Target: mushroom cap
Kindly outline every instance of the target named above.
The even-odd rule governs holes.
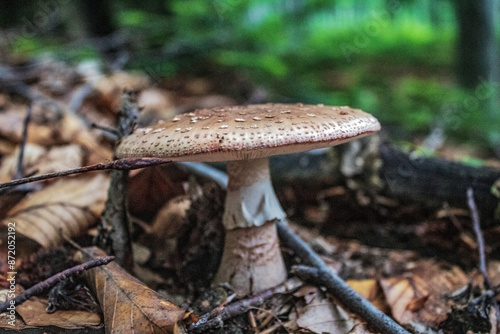
[[[181,161],[224,161],[254,159],[276,155],[293,153],[336,145],[365,136],[380,130],[380,124],[373,116],[360,110],[347,107],[336,107],[320,105],[290,104],[268,104],[226,107],[196,110],[192,112],[179,115],[168,121],[163,121],[154,126],[136,129],[132,134],[122,139],[117,148],[116,153],[118,157],[156,157]]]

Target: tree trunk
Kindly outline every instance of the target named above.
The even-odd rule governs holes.
[[[466,88],[474,88],[482,82],[496,82],[498,77],[496,64],[497,60],[497,47],[494,34],[494,15],[495,11],[494,0],[455,0],[456,13],[458,24],[458,78],[461,85]]]
[[[90,37],[104,37],[110,35],[116,30],[112,21],[112,11],[111,4],[109,0],[102,0],[100,1],[80,1],[80,7],[85,20],[87,33],[88,33]]]

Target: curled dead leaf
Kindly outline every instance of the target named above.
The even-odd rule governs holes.
[[[393,316],[400,323],[418,323],[430,327],[437,328],[440,323],[446,319],[446,315],[450,308],[444,296],[453,292],[467,284],[468,279],[464,272],[459,268],[455,266],[444,266],[429,260],[416,262],[416,265],[410,272],[403,275],[391,278],[383,279],[380,282]]]
[[[88,175],[71,178],[65,178],[25,198],[10,210],[6,218],[2,220],[1,224],[6,226],[10,223],[15,222],[16,233],[35,241],[41,246],[46,247],[58,245],[64,242],[63,236],[76,237],[86,232],[89,227],[96,223],[104,207],[109,181],[109,177],[105,174],[100,173],[95,175]]]
[[[91,289],[98,299],[104,314],[106,333],[124,333],[132,331],[138,333],[159,333],[176,334],[187,333],[182,321],[187,315],[185,311],[166,300],[158,293],[146,286],[115,263],[113,262],[105,266],[91,269],[85,272],[85,277]],[[101,257],[107,255],[101,250],[95,247],[86,249],[76,255],[76,260],[82,262],[88,261],[94,257]]]
[[[182,227],[186,224],[186,218],[187,212],[191,206],[191,201],[188,196],[181,195],[172,199],[159,211],[153,222],[151,230],[151,234],[163,240],[167,237],[173,237],[177,235],[182,231]]]
[[[15,319],[15,330],[21,330],[27,328],[37,328],[42,332],[44,328],[60,331],[81,330],[100,327],[101,319],[99,314],[90,312],[80,311],[59,311],[49,314],[46,312],[47,302],[46,298],[40,297],[32,297],[21,305],[17,305],[15,310],[19,318]],[[3,333],[2,329],[13,330],[12,326],[6,321],[0,317],[0,332]],[[8,290],[0,290],[0,303],[5,301]],[[24,289],[17,283],[15,295],[18,295],[24,292]],[[6,316],[6,313],[1,314]]]
[[[368,279],[364,280],[348,280],[347,284],[369,301],[380,310],[386,314],[390,313],[390,309],[387,303],[382,289],[377,280],[373,279]]]
[[[23,159],[23,167],[25,175],[30,175],[34,173],[41,174],[49,173],[67,169],[79,167],[83,164],[83,151],[80,146],[76,145],[54,146],[48,150],[41,146],[32,144],[26,144]],[[0,168],[0,183],[11,181],[16,172],[19,153],[19,147],[14,153],[4,159]]]
[[[338,305],[333,303],[323,292],[316,288],[312,299],[305,303],[296,305],[297,311],[297,318],[296,322],[298,327],[305,329],[317,334],[325,333],[340,334],[349,332],[353,327],[356,320],[352,318]],[[307,296],[311,297],[310,292]]]

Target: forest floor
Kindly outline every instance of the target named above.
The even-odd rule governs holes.
[[[331,269],[374,305],[413,333],[497,333],[496,295],[500,281],[499,227],[482,226],[485,243],[475,232],[471,217],[475,209],[457,208],[444,203],[438,208],[416,203],[398,203],[383,197],[375,201],[352,189],[348,179],[311,189],[289,183],[276,185],[276,192],[287,213],[291,228],[317,252]],[[174,163],[131,171],[128,186],[128,205],[131,216],[134,259],[133,277],[114,264],[86,271],[85,275],[62,281],[54,287],[16,307],[14,326],[9,311],[0,315],[0,331],[99,333],[120,330],[131,324],[147,322],[154,332],[177,333],[187,326],[192,333],[198,331],[193,324],[204,315],[215,317],[236,303],[252,299],[248,296],[239,296],[228,286],[211,286],[211,279],[217,269],[223,242],[222,215],[225,191],[210,178],[196,177]],[[143,108],[138,120],[139,127],[194,109],[263,101],[262,93],[249,83],[234,76],[225,76],[224,87],[232,87],[220,91],[220,78],[201,78],[185,77],[166,80],[153,80],[144,75],[123,72],[101,75],[91,63],[77,68],[49,59],[44,61],[1,65],[6,70],[0,73],[0,183],[21,177],[54,172],[113,160],[113,131],[102,130],[115,127],[125,89],[137,91],[138,105]],[[104,171],[52,179],[4,189],[0,193],[0,302],[4,301],[12,287],[9,273],[15,272],[16,294],[90,257],[106,255],[94,248],[76,249],[92,246],[100,230],[96,227],[108,196],[109,173]],[[282,251],[290,275],[285,287],[252,307],[238,308],[217,326],[203,332],[211,333],[377,333],[360,318],[340,305],[323,287],[298,280],[291,267],[302,263],[292,249],[282,245]],[[8,260],[8,234],[16,232],[15,267]],[[445,156],[450,159],[460,148],[444,147]],[[481,254],[487,257],[487,272],[479,270]],[[500,162],[492,157],[487,164],[497,169]],[[164,312],[146,313],[151,305]],[[25,120],[29,105],[32,119]]]

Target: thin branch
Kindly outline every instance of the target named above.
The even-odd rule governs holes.
[[[97,129],[102,131],[107,138],[111,140],[116,141],[119,139],[118,132],[115,128],[111,128],[97,124],[92,122],[91,124],[90,122],[90,127]]]
[[[16,173],[13,178],[16,179],[21,178],[24,174],[23,162],[24,158],[24,153],[27,140],[28,131],[28,127],[31,120],[32,111],[32,107],[30,103],[27,109],[26,116],[24,121],[23,126],[22,140],[21,140],[19,152],[17,164]]]
[[[65,270],[43,281],[38,283],[25,291],[12,300],[8,300],[0,305],[0,313],[7,311],[9,306],[13,305],[17,306],[20,305],[30,298],[34,296],[38,295],[57,284],[60,281],[70,276],[78,275],[87,270],[95,267],[104,265],[114,260],[114,256],[108,256],[92,260]]]
[[[208,314],[201,317],[198,322],[192,324],[188,327],[188,331],[192,334],[198,333],[202,333],[211,328],[220,327],[225,320],[226,320],[244,313],[250,309],[264,303],[269,298],[276,294],[283,294],[292,292],[299,288],[302,284],[296,280],[289,280],[284,283],[275,287],[263,291],[249,298],[232,303],[223,308],[217,308]]]
[[[108,163],[102,163],[86,166],[50,173],[12,180],[12,181],[0,184],[0,189],[19,185],[49,179],[94,171],[107,170],[132,170],[169,163],[171,161],[157,158],[145,158],[147,159],[140,158],[136,159],[126,158],[124,159],[118,159]]]
[[[491,288],[492,284],[487,269],[484,240],[480,225],[480,220],[476,204],[474,198],[474,193],[472,188],[467,188],[467,201],[469,208],[471,212],[474,230],[477,239],[479,256],[479,268],[481,272],[487,289]]]
[[[387,334],[410,334],[404,329],[389,317],[364,298],[331,270],[323,261],[300,237],[290,230],[283,221],[277,221],[278,233],[281,241],[295,252],[304,262],[314,266],[318,274],[318,280],[335,298],[352,312],[358,315],[379,332]]]
[[[127,196],[128,172],[121,170],[113,170],[110,174],[110,182],[107,199],[105,205],[104,211],[102,212],[97,235],[93,242],[94,243],[109,254],[116,256],[115,262],[131,273],[134,267],[132,244],[132,240],[129,215],[127,211]],[[139,115],[140,109],[137,103],[137,93],[134,91],[123,90],[121,105],[118,115],[118,123],[115,132],[117,142],[129,135],[135,127],[137,119]]]
[[[379,331],[386,334],[410,334],[386,315],[365,299],[348,285],[343,280],[333,273],[330,269],[316,253],[281,221],[277,221],[278,232],[281,240],[289,247],[305,262],[313,265],[319,272],[326,286],[339,301],[370,324]],[[203,173],[194,166],[189,166],[190,170],[206,177],[210,178],[222,186],[227,184],[224,173],[210,171],[211,166],[203,167]],[[216,317],[209,321],[212,327],[219,326],[224,319]],[[198,323],[192,325],[187,329],[197,332],[198,328],[205,325],[200,324],[201,318]]]
[[[478,210],[474,198],[474,194],[473,190],[470,186],[467,190],[467,203],[471,212],[473,223],[474,230],[476,235],[478,245],[479,259],[479,267],[483,277],[485,287],[488,291],[492,286],[492,282],[487,269],[484,238],[482,232],[480,224],[480,220]],[[497,320],[500,319],[500,308],[496,299],[493,295],[491,299],[492,304],[495,309],[496,316]],[[499,326],[497,322],[497,330]]]

